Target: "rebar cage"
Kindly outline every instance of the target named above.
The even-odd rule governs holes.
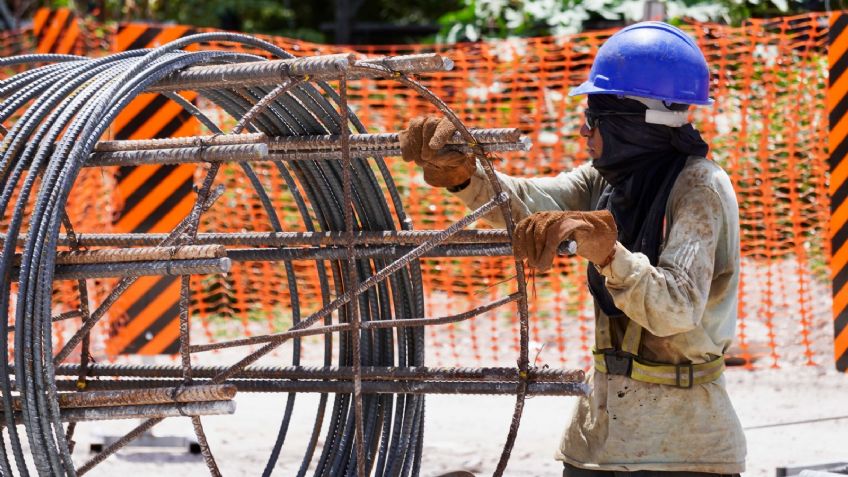
[[[4,475],[31,473],[18,425],[23,425],[34,470],[40,475],[81,475],[166,418],[190,417],[210,474],[221,475],[201,423],[201,415],[233,413],[237,392],[288,392],[283,419],[264,473],[270,476],[285,440],[297,392],[321,393],[312,433],[298,475],[418,475],[422,460],[424,393],[507,394],[517,397],[514,412],[495,476],[506,468],[527,395],[584,395],[587,391],[582,370],[535,369],[529,364],[527,296],[523,265],[516,260],[512,291],[482,306],[451,316],[427,316],[419,260],[426,257],[512,256],[509,197],[501,189],[488,155],[494,152],[524,150],[530,146],[517,129],[468,129],[446,105],[413,78],[416,74],[451,69],[451,61],[436,54],[376,58],[336,55],[295,58],[270,43],[235,33],[207,33],[186,37],[152,50],[129,51],[95,59],[66,55],[28,55],[0,60],[3,66],[27,65],[33,68],[0,82],[2,122],[15,120],[2,137],[3,252],[2,331],[7,348],[0,386],[8,442],[0,446],[0,471]],[[400,154],[397,133],[369,134],[348,105],[348,86],[361,77],[397,81],[419,93],[458,128],[449,147],[477,156],[492,189],[492,199],[443,230],[414,230],[384,158]],[[65,206],[82,169],[143,164],[195,164],[198,182],[192,211],[169,233],[106,233],[80,228],[66,212]],[[291,326],[284,332],[191,344],[191,306],[206,289],[192,285],[192,276],[228,273],[233,263],[261,262],[283,267],[291,301]],[[92,331],[136,279],[149,276],[179,277],[179,365],[92,364],[89,353]],[[424,327],[456,323],[505,306],[516,307],[520,349],[515,368],[427,368],[424,362]],[[207,135],[149,140],[102,140],[111,123],[135,96],[155,91],[179,104],[211,133]],[[226,192],[215,180],[223,165],[237,165],[260,200],[273,232],[200,230],[202,217]],[[81,421],[145,418],[140,425],[82,465],[76,467],[71,457],[75,427]],[[269,192],[254,169],[263,162],[279,175],[298,212],[296,231],[282,220]],[[297,273],[318,274],[323,306],[316,311],[300,309]],[[239,357],[232,365],[193,366],[192,355],[225,348]],[[301,354],[306,336],[322,337],[323,366],[301,366]],[[72,283],[79,304],[71,311],[55,313],[55,287]],[[187,90],[230,115],[236,124],[229,129],[186,98]],[[292,349],[290,366],[250,366],[285,343]],[[267,52],[274,60],[243,52],[189,49],[214,42],[227,42]],[[53,344],[53,324],[67,320],[80,324],[60,347]],[[465,229],[486,214],[501,214],[506,229]],[[89,299],[92,279],[109,279],[110,289],[102,300]],[[322,448],[317,447],[331,393],[334,401]]]

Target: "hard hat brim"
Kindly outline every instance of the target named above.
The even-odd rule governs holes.
[[[604,88],[596,86],[591,80],[589,80],[576,87],[571,89],[567,95],[574,96],[594,94],[612,94],[626,96],[638,96],[653,99],[676,103],[689,104],[707,106],[714,104],[714,100],[710,97],[705,100],[697,100],[691,99],[681,100],[678,98],[671,98],[656,96],[648,94],[637,94],[632,91],[628,91]]]

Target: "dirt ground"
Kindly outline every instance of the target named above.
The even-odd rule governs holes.
[[[848,375],[819,368],[749,371],[733,369],[727,373],[728,388],[746,432],[748,443],[748,477],[773,476],[777,467],[848,461]],[[491,475],[506,434],[514,400],[508,397],[430,396],[427,402],[423,476],[436,476],[445,471],[463,469],[479,475]],[[203,418],[210,443],[225,476],[253,476],[261,474],[282,414],[284,396],[244,394],[237,397],[238,406],[235,415]],[[558,476],[561,466],[551,458],[563,427],[569,418],[574,398],[537,397],[528,401],[518,438],[506,476]],[[135,448],[122,451],[91,472],[91,476],[146,475],[178,475],[182,477],[209,475],[201,457],[179,450],[168,451]],[[317,399],[316,395],[300,395],[297,399],[294,421],[275,472],[279,476],[295,475],[303,448],[311,430]],[[125,422],[81,426],[75,457],[80,463],[90,457],[88,444],[101,432],[114,433],[128,430],[135,423]],[[155,429],[158,435],[191,436],[191,427],[188,419],[169,419]]]
[[[746,477],[775,476],[776,468],[848,461],[848,374],[833,371],[833,327],[827,283],[813,280],[809,287],[811,320],[807,323],[808,342],[802,341],[795,290],[786,284],[779,300],[774,303],[772,323],[767,327],[757,306],[763,289],[753,278],[746,289],[750,308],[745,330],[750,351],[757,359],[755,372],[733,367],[726,372],[727,387],[746,432],[748,452]],[[482,476],[492,474],[505,440],[514,405],[513,397],[434,395],[427,397],[422,477],[434,477],[451,470],[466,470]],[[285,395],[238,394],[235,415],[202,418],[210,444],[224,476],[260,476],[274,442],[285,403]],[[528,400],[506,476],[561,476],[561,465],[552,458],[576,398],[560,397],[538,397]],[[202,458],[180,449],[127,448],[97,467],[89,476],[209,476]],[[273,475],[295,476],[314,423],[318,395],[301,394],[297,396],[292,425]],[[136,425],[135,421],[88,423],[79,425],[74,459],[80,464],[90,458],[89,443],[100,441],[98,435],[122,435]],[[194,437],[189,419],[171,418],[154,428],[157,435]],[[236,349],[196,355],[195,364],[224,364],[237,362],[247,351]],[[448,348],[441,348],[443,360],[438,359],[436,344],[444,345],[445,339],[428,335],[427,364],[454,366]],[[291,348],[288,343],[261,360],[256,365],[290,365]],[[462,365],[514,365],[514,360],[476,363],[471,355],[456,358]],[[780,369],[771,369],[769,338],[775,336],[775,349],[780,355]],[[777,276],[791,276],[792,264],[776,266]],[[303,365],[319,365],[320,355],[311,351]],[[582,354],[574,352],[568,364],[585,364]],[[508,326],[503,328],[499,340],[511,343]],[[177,365],[170,357],[158,357],[155,363]],[[457,342],[467,351],[467,335],[458,335]],[[752,264],[746,264],[746,274],[757,277]],[[807,350],[816,366],[805,366],[807,355]],[[151,364],[132,356],[127,362]],[[579,350],[579,342],[569,343],[569,350]],[[203,336],[203,329],[195,329],[192,336]],[[557,367],[556,359],[541,360],[550,364]],[[555,348],[555,344],[545,347],[546,353]],[[323,348],[312,343],[309,350]]]

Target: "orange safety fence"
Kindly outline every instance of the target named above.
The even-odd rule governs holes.
[[[695,109],[694,120],[712,147],[710,156],[728,170],[740,203],[743,257],[738,310],[738,339],[732,353],[750,366],[770,366],[832,363],[832,341],[828,225],[829,219],[826,87],[828,15],[808,14],[793,17],[749,21],[740,28],[702,23],[684,26],[696,39],[712,68],[714,106]],[[509,153],[496,160],[496,169],[510,174],[532,177],[557,174],[588,160],[578,130],[582,120],[583,98],[568,98],[568,90],[585,79],[598,46],[615,30],[556,37],[517,39],[469,44],[354,47],[367,55],[393,55],[436,51],[451,57],[457,63],[453,71],[424,76],[421,81],[473,127],[517,127],[530,137],[534,146],[529,153]],[[208,340],[279,331],[288,325],[290,298],[283,268],[266,263],[236,264],[228,276],[195,276],[193,312],[201,320]],[[531,355],[539,365],[588,367],[593,337],[593,307],[585,283],[585,261],[562,258],[552,272],[535,276],[531,292]],[[512,287],[510,261],[498,258],[430,259],[422,260],[428,317],[461,312],[505,295]],[[517,356],[517,319],[514,308],[507,307],[465,322],[427,329],[428,362],[433,365],[512,364]],[[351,85],[351,107],[370,132],[402,130],[411,117],[437,111],[411,90],[391,80],[360,80]],[[397,158],[386,159],[416,229],[442,229],[466,213],[465,207],[452,195],[426,186],[419,172]],[[239,168],[227,166],[218,176],[228,192],[205,216],[202,231],[272,231],[260,201]],[[272,165],[258,164],[255,170],[268,191],[286,230],[303,230],[294,202]],[[297,262],[299,299],[305,311],[318,309],[322,303],[317,278],[308,264]],[[275,37],[261,37],[299,56],[351,50]],[[77,189],[99,201],[111,197],[109,171],[101,171],[95,182],[78,181]],[[87,202],[75,198],[68,213],[85,224]],[[226,122],[226,114],[202,103],[205,111]],[[115,203],[102,203],[96,214],[114,213]],[[305,346],[305,359],[317,359],[320,352]],[[116,28],[104,29],[108,44]],[[208,46],[230,48],[226,43]]]

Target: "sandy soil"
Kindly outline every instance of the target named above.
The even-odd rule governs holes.
[[[728,387],[746,432],[748,443],[748,476],[774,476],[776,467],[848,461],[848,410],[845,405],[848,394],[848,375],[810,367],[787,370],[766,370],[751,372],[734,369],[727,373]],[[435,476],[447,470],[465,469],[480,475],[490,475],[498,458],[514,403],[510,397],[429,396],[426,423],[425,457],[422,476]],[[238,398],[238,409],[233,416],[203,418],[210,443],[225,476],[252,476],[261,474],[281,416],[284,396],[242,394]],[[551,458],[561,432],[569,417],[574,398],[545,397],[528,400],[519,436],[506,474],[512,476],[557,476],[561,466]],[[135,448],[122,451],[91,472],[91,476],[140,475],[178,475],[182,477],[209,475],[202,459],[181,450],[167,451]],[[315,395],[300,395],[297,400],[294,422],[274,475],[293,476],[299,465],[300,455],[311,430],[317,399]],[[115,433],[128,430],[134,422],[81,426],[75,457],[80,463],[89,457],[88,446],[98,432]],[[190,436],[192,431],[188,419],[170,419],[155,429],[158,434]],[[816,419],[831,419],[797,424],[791,422]],[[761,428],[782,423],[789,425]]]

